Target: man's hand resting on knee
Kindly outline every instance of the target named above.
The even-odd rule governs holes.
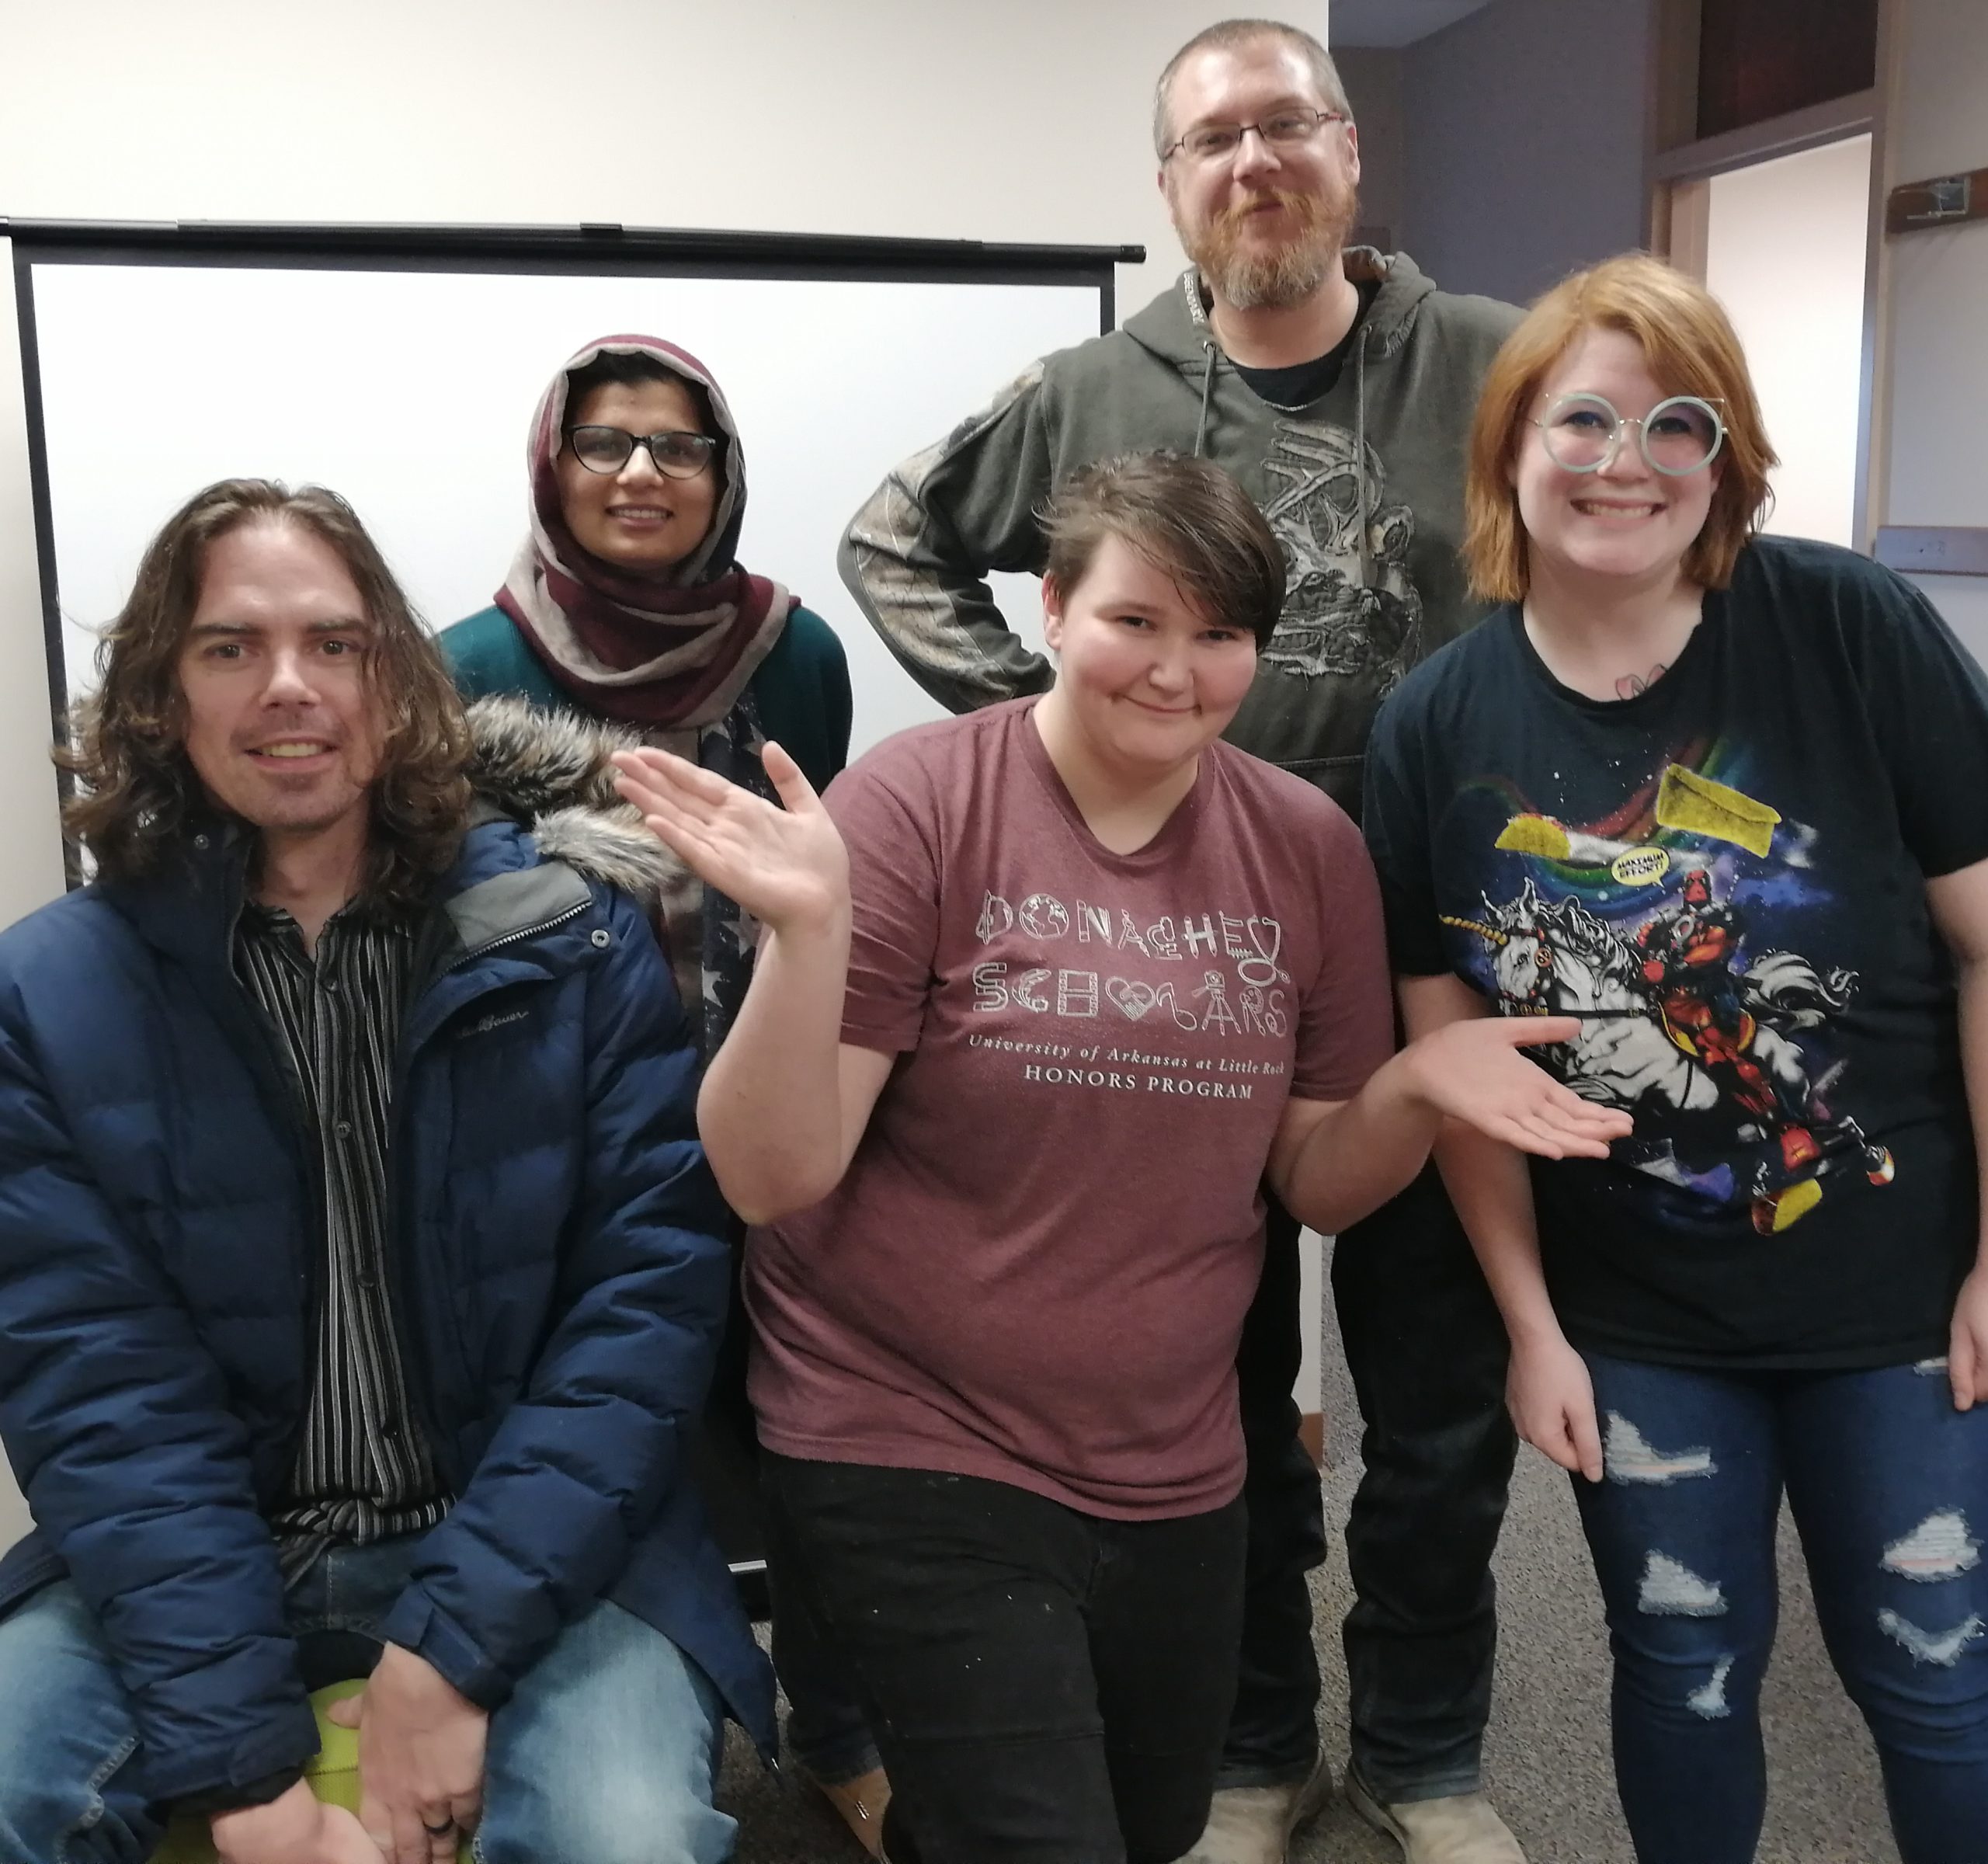
[[[361,1802],[359,1824],[391,1864],[453,1864],[461,1834],[474,1828],[480,1812],[488,1714],[454,1688],[427,1661],[402,1647],[389,1643],[362,1694],[333,1704],[328,1713],[340,1725],[358,1729]]]
[[[214,1815],[210,1827],[220,1864],[379,1864],[379,1852],[358,1819],[343,1808],[320,1803],[305,1781],[299,1781],[273,1801]]]

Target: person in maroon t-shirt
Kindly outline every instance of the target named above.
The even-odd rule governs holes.
[[[1242,489],[1211,463],[1160,454],[1105,462],[1072,480],[1048,513],[1044,633],[1060,667],[1051,691],[902,734],[860,760],[820,800],[777,746],[765,753],[784,810],[660,751],[624,753],[620,785],[662,840],[763,924],[753,984],[700,1097],[700,1128],[727,1196],[753,1223],[746,1276],[774,1568],[850,1668],[894,1783],[885,1845],[893,1859],[1171,1860],[1202,1833],[1236,1678],[1245,1549],[1235,1350],[1260,1268],[1265,1179],[1294,1212],[1327,1232],[1370,1212],[1416,1174],[1444,1117],[1547,1156],[1601,1156],[1629,1121],[1583,1103],[1516,1051],[1578,1034],[1570,1021],[1460,1024],[1395,1057],[1377,885],[1350,820],[1313,787],[1221,742],[1279,614],[1285,569],[1276,538]]]

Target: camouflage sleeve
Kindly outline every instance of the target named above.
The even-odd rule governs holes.
[[[1049,664],[1008,628],[985,579],[989,571],[1040,573],[1044,553],[1036,512],[1052,488],[1051,450],[1043,402],[1044,367],[1039,361],[1002,390],[990,405],[894,469],[851,520],[838,557],[841,576],[858,604],[895,657],[925,690],[956,713],[1046,689],[1052,676]]]

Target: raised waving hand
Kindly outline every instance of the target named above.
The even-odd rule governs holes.
[[[849,888],[847,855],[839,833],[798,766],[777,743],[768,742],[763,763],[780,799],[779,806],[670,753],[648,747],[614,753],[617,791],[641,812],[646,826],[704,881],[775,930],[821,927],[846,913]]]

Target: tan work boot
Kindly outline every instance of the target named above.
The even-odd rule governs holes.
[[[871,1858],[882,1858],[883,1821],[891,1797],[891,1788],[885,1772],[879,1767],[847,1782],[828,1782],[806,1775],[845,1822]]]
[[[1308,1781],[1267,1786],[1226,1788],[1215,1793],[1204,1834],[1180,1864],[1284,1864],[1291,1838],[1321,1811],[1333,1796],[1333,1779],[1329,1764],[1322,1758]]]
[[[1383,1805],[1350,1769],[1344,1784],[1347,1801],[1366,1822],[1401,1845],[1405,1864],[1527,1864],[1524,1855],[1514,1835],[1481,1792]]]

